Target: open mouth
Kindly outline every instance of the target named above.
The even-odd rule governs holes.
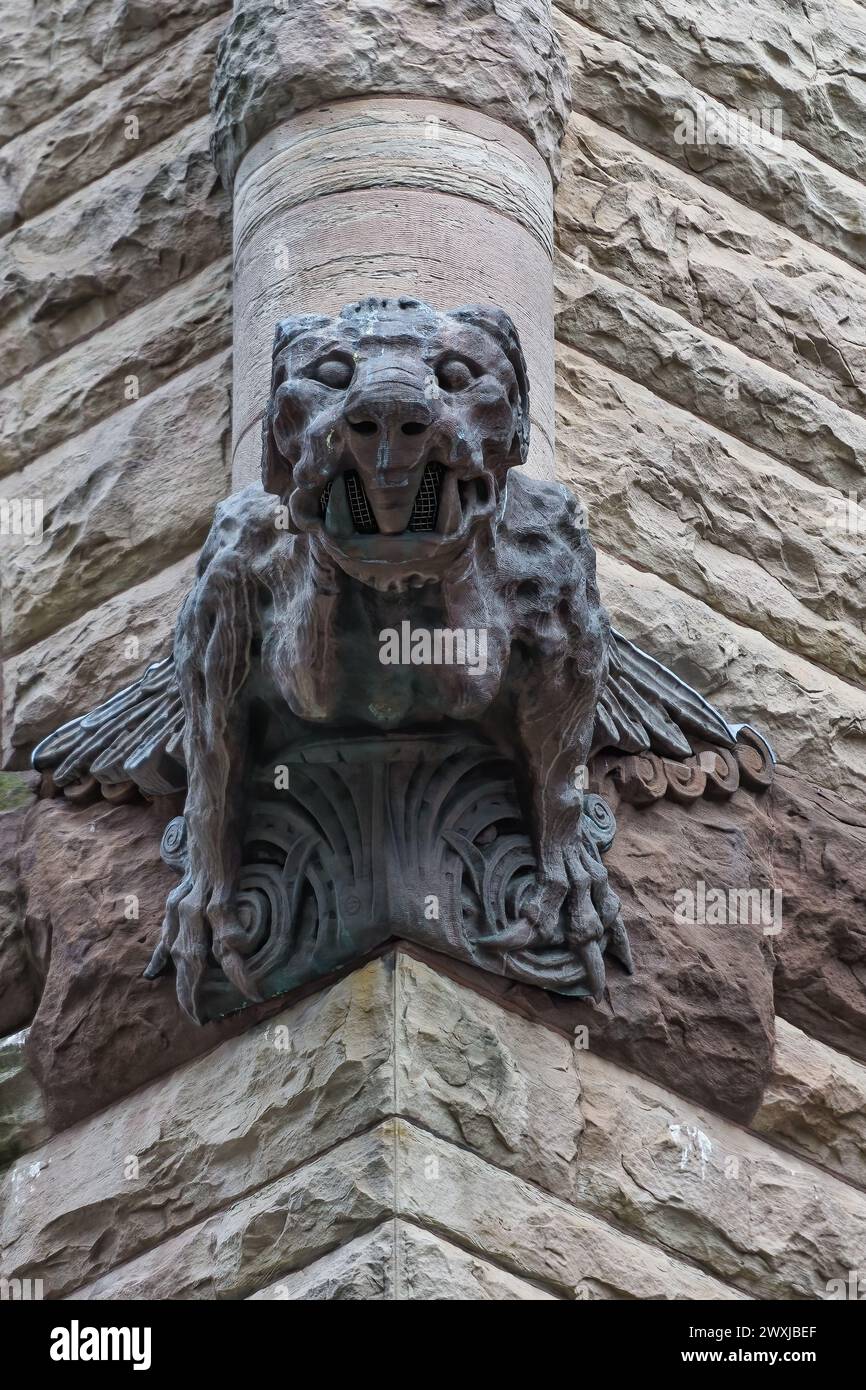
[[[489,486],[485,478],[464,481],[452,476],[446,481],[444,464],[429,461],[424,468],[405,531],[397,534],[438,532],[443,535],[456,535],[461,529],[464,522],[473,511],[486,509],[489,501]],[[359,473],[355,470],[346,470],[343,475],[346,499],[355,535],[373,535],[381,532]],[[333,481],[322,490],[319,506],[322,518],[327,521]],[[448,493],[443,500],[443,491]]]

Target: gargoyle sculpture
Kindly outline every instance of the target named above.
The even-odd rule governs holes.
[[[349,305],[337,317],[302,315],[281,321],[274,341],[271,394],[264,426],[262,480],[220,505],[176,629],[172,655],[150,667],[140,681],[44,740],[33,759],[61,790],[94,778],[110,797],[137,790],[149,798],[187,789],[185,812],[165,832],[162,855],[181,871],[147,975],[154,977],[173,959],[182,1007],[199,1021],[322,975],[398,934],[504,974],[567,994],[600,996],[606,951],[632,969],[625,926],[602,859],[616,826],[603,800],[587,790],[586,765],[604,750],[632,756],[620,778],[650,799],[654,775],[683,801],[701,791],[708,774],[721,786],[738,747],[759,785],[768,763],[757,738],[743,740],[705,700],[610,628],[596,585],[594,554],[578,503],[564,487],[523,477],[529,434],[528,380],[517,333],[507,314],[489,306],[440,312],[414,299],[368,299]]]

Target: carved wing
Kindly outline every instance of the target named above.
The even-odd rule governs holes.
[[[110,799],[118,799],[124,789],[135,787],[147,797],[161,796],[184,790],[186,783],[182,743],[184,715],[172,656],[151,664],[138,680],[90,712],[71,721],[44,739],[34,751],[32,761],[37,770],[50,773],[58,789],[94,780]]]
[[[732,748],[736,741],[736,732],[713,706],[665,667],[641,650],[615,630],[611,629],[608,682],[597,705],[592,754],[607,750],[632,754],[650,752],[669,758],[688,758],[694,751],[689,736],[725,748]]]
[[[172,656],[150,665],[141,678],[85,715],[72,720],[43,740],[33,752],[33,767],[51,774],[58,790],[95,781],[102,792],[114,800],[133,787],[149,798],[184,791],[186,782],[182,741],[184,714]],[[666,758],[685,759],[693,754],[692,738],[719,748],[734,748],[738,733],[711,704],[675,675],[612,628],[607,685],[597,705],[592,755],[605,751],[633,754],[651,752]]]

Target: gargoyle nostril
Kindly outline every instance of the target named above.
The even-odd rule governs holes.
[[[378,427],[375,421],[371,420],[350,421],[348,422],[351,429],[358,434],[367,435],[371,435],[377,432]]]
[[[402,425],[402,433],[406,435],[417,435],[425,432],[428,428],[428,424],[421,421],[408,421]]]

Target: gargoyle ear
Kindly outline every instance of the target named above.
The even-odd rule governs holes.
[[[293,343],[302,333],[320,330],[331,324],[331,319],[326,316],[312,314],[298,314],[281,320],[276,324],[272,353],[271,387],[267,409],[263,419],[261,476],[264,490],[277,495],[285,495],[291,487],[293,464],[282,455],[277,445],[273,428],[277,409],[275,401],[276,390],[287,379],[288,367],[287,354]]]
[[[511,462],[515,464],[524,464],[528,454],[530,428],[528,371],[518,332],[510,315],[501,308],[491,305],[472,305],[461,307],[450,312],[448,316],[487,332],[502,350],[513,368],[517,382],[519,397],[519,414],[515,443],[516,456]]]

